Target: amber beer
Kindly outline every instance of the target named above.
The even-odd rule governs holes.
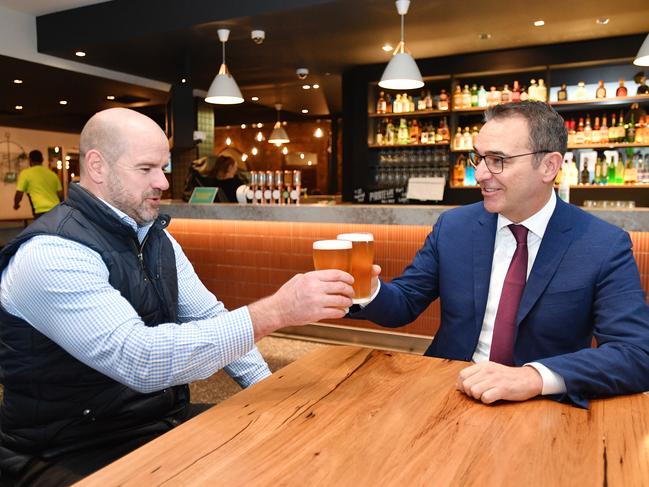
[[[322,240],[313,242],[313,258],[315,270],[338,269],[350,273],[351,269],[351,261],[352,243],[347,241],[337,240]]]
[[[372,267],[374,260],[374,245],[373,234],[369,233],[347,233],[336,236],[339,241],[346,241],[352,243],[351,262],[351,273],[354,278],[354,287],[355,297],[353,301],[356,304],[364,304],[370,301],[371,293],[371,279]]]

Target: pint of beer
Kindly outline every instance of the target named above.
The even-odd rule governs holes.
[[[354,286],[355,297],[352,301],[356,304],[364,304],[370,301],[371,293],[371,279],[372,267],[374,259],[374,247],[373,234],[369,233],[349,233],[337,235],[337,240],[352,243],[351,273],[354,278]]]
[[[315,270],[338,269],[350,273],[351,269],[351,261],[352,243],[348,241],[336,240],[322,240],[313,242],[313,258]]]

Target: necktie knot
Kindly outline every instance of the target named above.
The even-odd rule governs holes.
[[[528,243],[527,242],[528,228],[522,225],[514,224],[507,225],[508,226],[515,238],[517,245],[524,244]]]

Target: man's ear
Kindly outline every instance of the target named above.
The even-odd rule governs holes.
[[[95,149],[86,152],[84,164],[89,178],[96,184],[100,184],[105,181],[107,169],[107,163],[101,153]]]
[[[563,161],[563,156],[558,152],[551,152],[545,156],[541,164],[542,168],[542,178],[545,183],[549,183],[554,181],[562,165]]]

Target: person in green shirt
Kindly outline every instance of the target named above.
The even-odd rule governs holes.
[[[14,199],[14,210],[18,210],[24,193],[27,193],[32,207],[32,211],[35,219],[52,209],[63,199],[63,195],[61,183],[57,175],[48,168],[42,165],[43,161],[43,156],[41,152],[37,150],[33,150],[29,154],[30,167],[21,171],[18,177],[17,188]]]

